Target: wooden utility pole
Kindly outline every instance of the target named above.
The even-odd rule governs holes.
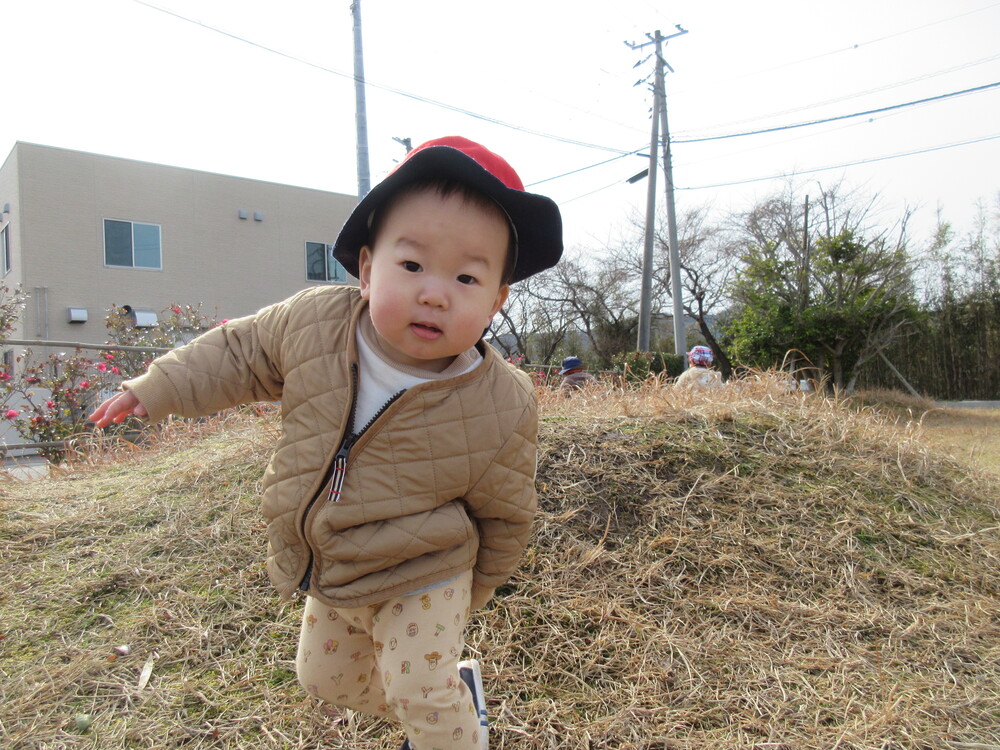
[[[659,142],[663,139],[668,227],[668,244],[673,307],[675,354],[683,355],[686,350],[686,338],[681,291],[679,252],[677,238],[672,171],[672,162],[667,115],[663,66],[669,67],[662,57],[662,46],[667,40],[688,33],[678,24],[678,32],[664,38],[657,29],[648,42],[641,44],[627,44],[633,49],[639,49],[650,44],[655,44],[654,103],[652,113],[652,127],[646,221],[637,346],[639,351],[649,351],[650,347],[652,271],[656,221],[655,216],[655,186],[657,167],[657,154]],[[658,132],[662,122],[662,135]]]

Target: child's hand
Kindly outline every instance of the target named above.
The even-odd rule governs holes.
[[[89,419],[98,427],[105,427],[112,423],[121,423],[130,415],[144,417],[149,414],[136,397],[131,391],[124,391],[106,400],[101,404],[89,415]]]

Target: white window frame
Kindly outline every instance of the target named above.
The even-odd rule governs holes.
[[[10,224],[9,222],[0,229],[0,276],[6,276],[12,269],[12,261],[10,245]]]
[[[162,270],[163,262],[162,229],[160,224],[122,219],[104,218],[102,223],[104,242],[104,263],[107,268],[129,268],[141,270]],[[121,224],[129,224],[131,229],[130,242],[131,264],[127,265],[108,262],[108,222],[113,222]],[[136,265],[135,259],[136,231],[136,226],[155,228],[157,237],[157,265]]]
[[[334,244],[306,241],[304,245],[306,266],[306,280],[311,283],[346,283],[348,279],[348,273],[342,264],[332,256]],[[324,250],[324,261],[323,278],[313,278],[310,274],[310,251],[315,250],[317,246],[322,246]]]

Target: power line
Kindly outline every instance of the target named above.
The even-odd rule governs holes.
[[[554,176],[531,183],[525,187],[533,187],[551,181],[565,177],[594,168],[608,164],[629,156],[638,154],[646,147],[644,146],[629,152],[621,154],[606,160]]]
[[[836,49],[762,69],[742,73],[727,79],[716,81],[715,83],[726,83],[790,67],[846,52],[851,52],[864,47],[955,20],[997,7],[1000,3],[993,3],[989,5],[968,11],[942,19],[895,32],[884,36],[849,45],[842,48]],[[675,94],[688,93],[685,91],[679,91]]]
[[[675,186],[675,190],[692,191],[736,186],[786,178],[790,176],[809,174],[857,166],[938,151],[1000,139],[1000,134],[988,136],[906,152],[870,158],[841,164],[796,171],[789,173],[744,179],[730,182],[688,187]],[[623,180],[618,180],[612,183],[566,200],[558,201],[561,206],[572,202],[621,185]]]
[[[912,101],[869,110],[799,123],[737,133],[723,135],[689,139],[674,139],[674,143],[688,144],[720,140],[783,131],[858,117],[871,115],[968,94],[981,92],[1000,86],[1000,81],[980,86]]]
[[[443,102],[365,79],[363,82],[368,86],[487,122],[528,134],[572,145],[615,153],[625,156],[630,153],[620,149],[573,139],[524,127]],[[141,0],[131,0],[136,3],[257,48],[313,68],[354,81],[356,77],[352,74],[324,66],[254,41],[225,30]]]
[[[577,146],[615,153],[613,158],[532,183],[532,186],[582,172],[637,153],[642,149],[631,151],[577,140],[521,126],[382,84],[366,81],[367,85],[401,96],[524,133]],[[674,144],[698,143],[794,129],[879,113],[986,90],[1000,86],[999,82],[978,87],[876,109],[789,125],[717,136],[685,139],[672,138]],[[140,5],[262,50],[321,71],[352,80],[355,76],[267,46],[236,34],[142,0],[131,0]],[[985,140],[992,140],[995,136],[911,152],[807,171],[803,173],[840,168],[917,154],[979,142]],[[764,177],[729,183],[678,189],[693,190],[742,184],[777,178]],[[570,199],[565,204],[619,185],[622,181],[618,180],[613,183]],[[912,29],[862,43],[871,44],[923,27]],[[855,48],[859,45],[827,53],[833,54]]]
[[[856,166],[912,156],[963,146],[1000,139],[1000,133],[994,135],[922,149],[849,162],[841,164],[796,171],[786,174],[766,176],[730,182],[690,187],[676,187],[677,190],[690,191],[735,186],[783,178],[796,175],[801,175],[846,168]]]
[[[936,71],[905,80],[849,94],[780,111],[723,123],[718,123],[713,127],[718,128],[741,125],[745,123],[777,117],[853,99],[919,82],[958,71],[967,69],[1000,59],[1000,55],[993,55],[949,68]]]

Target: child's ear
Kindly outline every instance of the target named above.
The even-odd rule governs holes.
[[[489,317],[491,321],[507,300],[509,294],[510,288],[508,284],[503,284],[498,291],[492,310]]]
[[[361,248],[359,255],[359,277],[361,297],[364,299],[369,299],[370,293],[370,284],[372,257],[371,249],[367,246]]]

